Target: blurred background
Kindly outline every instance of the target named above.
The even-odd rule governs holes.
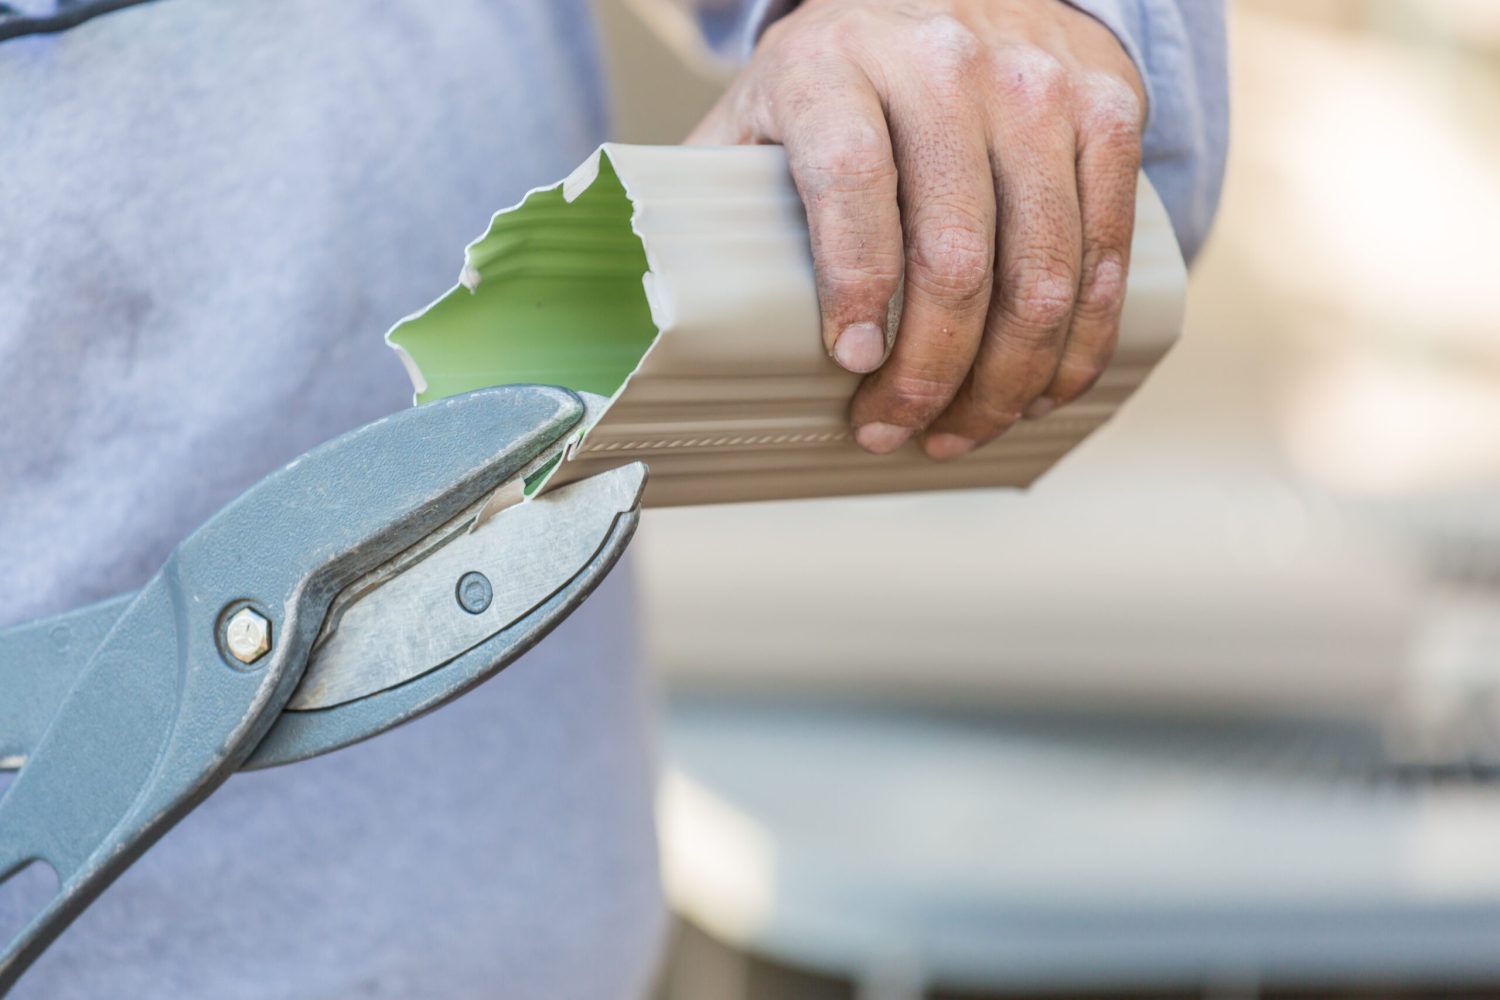
[[[666,698],[660,814],[664,875],[678,924],[660,998],[1127,996],[1241,997],[1500,996],[1500,4],[1492,0],[1235,0],[1231,5],[1233,140],[1220,222],[1191,279],[1185,339],[1119,418],[1025,494],[989,492],[650,512],[635,545],[651,648]],[[651,22],[626,0],[600,0],[622,141],[678,142],[713,99],[723,77],[673,23]]]

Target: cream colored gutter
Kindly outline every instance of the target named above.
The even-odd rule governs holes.
[[[609,398],[598,420],[571,448],[550,482],[569,482],[627,461],[645,460],[652,472],[645,500],[653,506],[969,487],[1027,485],[1114,414],[1177,339],[1182,319],[1185,271],[1165,210],[1144,177],[1140,182],[1130,280],[1120,341],[1112,367],[1086,397],[1042,420],[1023,422],[997,441],[954,463],[933,463],[912,444],[890,456],[872,457],[853,444],[845,411],[860,377],[840,369],[824,352],[805,217],[780,147],[691,148],[608,145],[558,185],[530,192],[519,205],[496,214],[488,232],[468,248],[462,282],[441,299],[396,326],[387,337],[406,362],[421,401],[493,384],[541,381]]]

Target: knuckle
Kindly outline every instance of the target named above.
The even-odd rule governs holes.
[[[992,242],[987,228],[976,219],[959,216],[917,227],[913,232],[906,280],[916,289],[940,301],[965,304],[987,295],[992,274]]]
[[[887,406],[897,416],[899,424],[908,425],[927,423],[949,403],[956,391],[957,385],[954,380],[917,373],[904,371],[893,373],[887,380],[882,394]]]
[[[913,44],[921,55],[924,71],[944,77],[960,77],[974,66],[984,52],[984,46],[977,34],[967,25],[950,14],[941,13],[923,17],[911,34]]]
[[[1049,52],[1031,45],[1004,46],[996,52],[992,69],[997,87],[1002,96],[1022,107],[1049,108],[1067,100],[1072,89],[1071,73],[1061,59]]]
[[[820,291],[827,296],[846,297],[869,290],[871,294],[881,294],[888,297],[899,281],[902,271],[902,264],[899,254],[889,253],[881,254],[856,249],[825,252],[820,262],[818,274]]]
[[[846,125],[820,139],[804,156],[800,172],[803,184],[815,194],[843,191],[862,191],[887,185],[894,186],[896,175],[888,140],[872,123]]]
[[[1103,352],[1080,358],[1065,358],[1059,368],[1050,393],[1058,405],[1072,401],[1088,392],[1100,379],[1108,368],[1113,345]]]
[[[998,435],[1021,419],[1021,408],[1014,399],[989,387],[977,384],[969,396],[969,423],[977,433],[979,439],[984,440]]]
[[[1134,88],[1114,74],[1101,71],[1085,73],[1077,83],[1081,107],[1081,120],[1084,127],[1108,135],[1138,141],[1145,111],[1140,96]]]
[[[1006,315],[1021,332],[1037,334],[1037,340],[1049,340],[1072,316],[1077,295],[1076,278],[1071,269],[1055,261],[1030,261],[1022,263],[1008,272],[1002,294],[1002,308]]]
[[[1076,307],[1076,313],[1091,319],[1102,319],[1117,315],[1123,308],[1127,290],[1124,262],[1119,250],[1109,249],[1100,252],[1085,268],[1086,274]]]

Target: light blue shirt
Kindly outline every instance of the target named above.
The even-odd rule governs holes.
[[[261,475],[322,440],[408,404],[409,384],[379,336],[390,323],[452,284],[464,246],[496,208],[572,169],[606,133],[599,67],[586,0],[156,0],[96,18],[62,34],[0,40],[0,624],[61,611],[141,584],[183,534]],[[545,643],[498,679],[440,712],[364,745],[301,765],[233,778],[111,887],[21,981],[18,998],[597,998],[642,996],[648,985],[664,931],[651,821],[650,698],[637,653],[627,569]],[[1147,71],[1153,104],[1145,159],[1190,252],[1202,241],[1217,195],[1224,131],[1222,15],[1206,0],[1087,0]],[[759,22],[783,4],[703,3],[708,36],[727,52],[745,52]]]

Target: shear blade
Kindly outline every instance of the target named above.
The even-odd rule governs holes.
[[[386,691],[443,666],[523,618],[574,579],[601,548],[620,515],[636,509],[645,479],[645,467],[637,463],[606,472],[505,508],[472,530],[458,530],[447,543],[345,607],[333,633],[316,649],[286,709],[304,711],[332,708]],[[479,573],[491,593],[484,608],[465,607],[458,593],[459,581]]]

